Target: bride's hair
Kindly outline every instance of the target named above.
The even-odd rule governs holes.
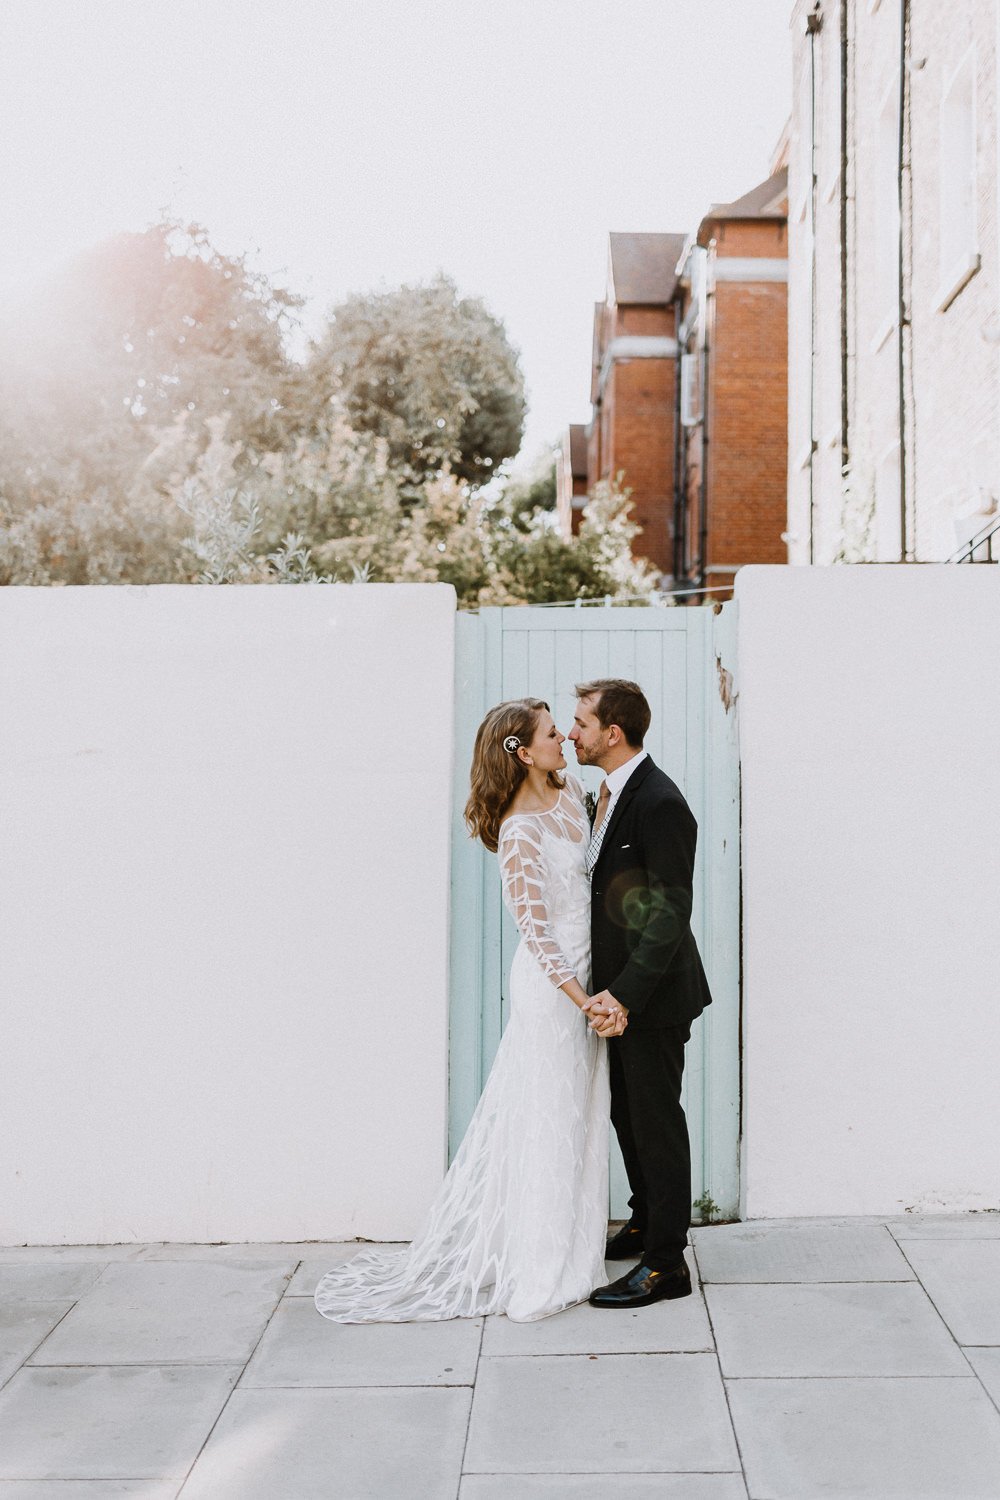
[[[527,776],[528,769],[515,752],[521,746],[527,747],[535,735],[540,713],[549,710],[548,704],[534,697],[501,703],[489,711],[477,731],[470,777],[471,789],[464,815],[471,835],[479,838],[488,850],[497,851],[500,824],[518,788]],[[560,789],[564,783],[558,772],[550,771],[547,777],[548,784]]]

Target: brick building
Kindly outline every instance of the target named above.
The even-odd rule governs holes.
[[[577,535],[587,495],[588,463],[588,428],[582,424],[571,424],[564,433],[562,448],[557,460],[557,513],[560,529],[565,536]]]
[[[674,579],[716,589],[730,587],[737,569],[747,563],[784,563],[787,559],[784,534],[787,509],[787,167],[780,166],[769,178],[732,204],[713,206],[688,244],[680,264],[680,472],[674,522]]]
[[[998,11],[994,0],[945,7],[932,0],[798,0],[792,19],[794,77],[790,182],[790,258],[789,553],[791,562],[941,561],[1000,521],[1000,276],[998,272]]]
[[[664,575],[665,586],[689,584],[695,589],[727,590],[737,567],[750,562],[785,562],[787,452],[786,175],[782,158],[767,181],[732,204],[713,207],[694,235],[655,233],[610,235],[606,299],[595,306],[590,425],[568,430],[557,466],[560,524],[566,536],[577,532],[582,500],[596,483],[621,473],[633,496],[633,515],[643,529],[634,551],[651,559]],[[586,470],[582,464],[582,433],[586,433]]]
[[[685,235],[665,233],[610,234],[606,299],[595,306],[591,388],[592,418],[588,431],[586,490],[622,472],[633,493],[633,517],[643,529],[634,549],[666,573],[671,569],[672,547],[671,523],[676,439],[677,370],[677,262],[685,243]]]

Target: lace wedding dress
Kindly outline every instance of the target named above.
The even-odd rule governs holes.
[[[403,1251],[365,1251],[324,1275],[315,1292],[316,1307],[326,1318],[342,1322],[438,1320],[503,1312],[513,1321],[535,1321],[581,1301],[603,1280],[608,1203],[609,1084],[606,1044],[589,1029],[586,1018],[557,986],[575,974],[585,989],[589,984],[590,891],[585,862],[589,831],[580,784],[569,776],[552,811],[511,815],[502,826],[498,851],[505,901],[522,934],[510,971],[510,1018],[476,1111],[418,1237]]]

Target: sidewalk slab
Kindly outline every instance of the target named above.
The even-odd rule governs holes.
[[[1000,1240],[992,1239],[900,1240],[900,1245],[939,1312],[961,1345],[1000,1345]]]
[[[8,1264],[0,1263],[0,1306],[17,1301],[72,1303],[89,1291],[95,1284],[109,1262],[24,1262]]]
[[[509,1475],[464,1475],[459,1493],[459,1500],[747,1500],[747,1492],[742,1474],[674,1474],[584,1475],[573,1473],[561,1475],[517,1475],[515,1492]]]
[[[759,1500],[886,1500],[890,1497],[925,1500],[997,1500],[1000,1495],[1000,1416],[975,1379],[735,1379],[726,1384],[746,1472],[749,1494]]]
[[[240,1382],[240,1388],[283,1387],[456,1386],[473,1384],[482,1333],[482,1318],[417,1323],[341,1324],[327,1320],[317,1312],[311,1298],[287,1298],[277,1309]]]
[[[113,1245],[0,1246],[0,1265],[17,1264],[21,1262],[42,1263],[71,1263],[81,1261],[107,1263],[113,1261],[129,1261],[138,1258],[146,1247],[141,1243]]]
[[[55,1369],[22,1369],[0,1393],[0,1477],[7,1479],[95,1479],[184,1477],[236,1382],[238,1367],[130,1367],[125,1368]]]
[[[323,1247],[309,1246],[289,1286],[287,1295],[313,1297],[318,1282],[327,1271],[349,1260],[363,1251],[399,1251],[406,1247],[399,1244],[375,1244],[351,1242],[352,1243]]]
[[[714,1285],[705,1289],[724,1377],[862,1376],[969,1376],[968,1364],[919,1283],[880,1283]]]
[[[976,1374],[994,1403],[1000,1411],[1000,1347],[990,1348],[966,1348],[964,1352]]]
[[[633,1310],[594,1309],[585,1303],[554,1316],[527,1323],[514,1323],[502,1315],[487,1317],[482,1349],[483,1356],[507,1356],[632,1353],[697,1352],[713,1350],[714,1345],[692,1251],[687,1252],[694,1290],[692,1296]],[[622,1275],[638,1262],[607,1262],[608,1281]]]
[[[14,1374],[52,1330],[73,1304],[69,1303],[16,1301],[6,1304],[0,1302],[0,1387]]]
[[[234,1393],[184,1487],[183,1500],[377,1500],[411,1497],[421,1500],[456,1500],[471,1394],[467,1389],[399,1389],[393,1390],[239,1390]]]
[[[1000,1238],[1000,1212],[983,1212],[958,1215],[909,1215],[888,1219],[885,1224],[897,1240],[916,1238],[933,1239]]]
[[[176,1500],[179,1488],[179,1480],[116,1480],[102,1479],[93,1481],[87,1480],[47,1480],[0,1481],[0,1500]]]
[[[881,1223],[861,1224],[844,1221],[827,1223],[815,1221],[754,1222],[706,1227],[692,1232],[701,1279],[706,1283],[897,1281],[914,1279],[914,1273],[891,1235]]]
[[[160,1262],[132,1263],[110,1266],[95,1287],[83,1297],[31,1359],[33,1365],[230,1362],[243,1364],[249,1357],[279,1299],[293,1267],[289,1264]]]
[[[739,1463],[715,1355],[698,1354],[559,1356],[482,1358],[479,1365],[464,1471],[491,1474],[677,1472],[736,1471]]]

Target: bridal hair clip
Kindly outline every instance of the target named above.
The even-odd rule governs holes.
[[[503,747],[505,751],[511,754],[515,753],[522,743],[516,735],[510,734],[503,741]]]

